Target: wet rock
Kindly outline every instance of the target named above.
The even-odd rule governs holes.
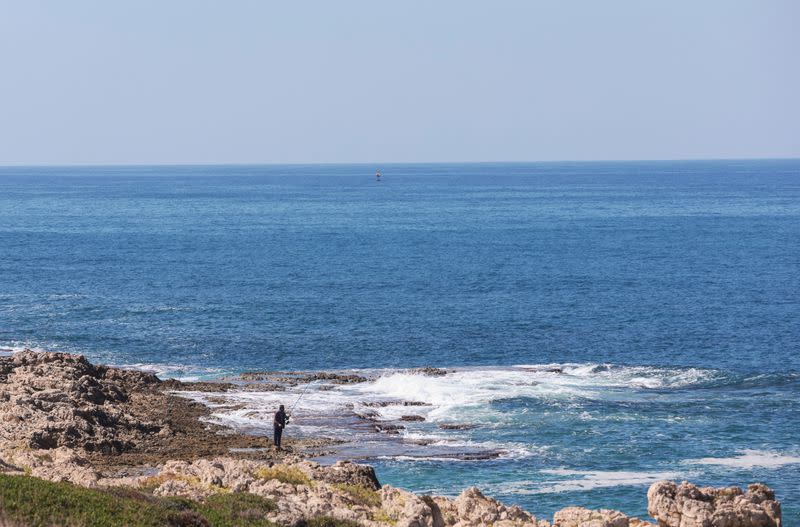
[[[659,527],[781,527],[781,512],[780,503],[775,500],[774,492],[768,487],[762,484],[750,484],[746,493],[739,487],[716,488],[708,487],[701,487],[685,482],[679,484],[669,481],[662,481],[652,485],[648,491],[648,513],[659,522]]]
[[[168,379],[163,381],[162,380],[161,388],[176,391],[190,391],[213,392],[227,392],[238,387],[231,382],[206,381],[192,381],[194,382],[181,381],[174,379]]]
[[[439,424],[439,428],[443,430],[468,430],[477,428],[478,426],[474,424]]]
[[[365,382],[369,379],[365,377],[353,374],[345,374],[323,373],[317,373],[307,377],[309,382],[323,380],[331,382],[335,384],[353,384]]]
[[[250,372],[245,372],[235,376],[224,377],[224,380],[247,381],[268,381],[277,382],[292,386],[299,384],[320,381],[325,381],[335,384],[352,384],[364,382],[368,380],[366,377],[354,374],[345,374],[326,372],[293,372],[271,371],[254,371]]]
[[[376,411],[372,410],[367,410],[369,411],[355,412],[356,416],[361,419],[371,421],[375,421],[380,418],[380,414]]]
[[[250,392],[268,392],[285,391],[286,387],[284,385],[273,383],[265,382],[263,383],[247,383],[240,385],[235,386],[235,389]]]
[[[374,425],[375,431],[395,435],[399,434],[401,429],[402,430],[406,428],[401,425],[392,424],[388,423],[379,423]]]
[[[443,376],[447,375],[448,371],[444,369],[432,367],[424,367],[408,370],[412,374],[416,374],[428,376]]]
[[[370,401],[361,403],[362,406],[369,407],[377,407],[400,406],[431,406],[430,403],[415,401],[390,400],[388,401]]]
[[[453,458],[466,461],[483,460],[495,459],[499,457],[504,454],[504,451],[498,450],[486,450],[488,451],[474,452],[470,452],[454,454],[452,456]]]
[[[564,372],[562,368],[558,367],[523,367],[522,369],[526,371],[534,372],[539,373],[550,373],[563,374]]]
[[[400,419],[401,421],[412,422],[420,422],[425,421],[425,417],[418,415],[403,415]]]

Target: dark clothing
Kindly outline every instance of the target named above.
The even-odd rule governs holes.
[[[286,425],[287,421],[287,415],[283,410],[279,410],[279,411],[275,413],[274,420],[274,443],[276,447],[281,447],[281,440],[282,432]]]

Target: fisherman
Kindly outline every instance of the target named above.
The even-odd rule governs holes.
[[[289,420],[289,416],[285,412],[284,405],[280,405],[279,410],[275,413],[273,425],[274,425],[274,443],[277,449],[281,450],[281,440],[282,432]]]

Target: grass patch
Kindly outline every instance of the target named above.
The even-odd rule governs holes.
[[[112,525],[123,525],[133,527],[151,527],[162,526],[185,527],[215,526],[222,527],[275,527],[263,517],[276,506],[272,501],[252,494],[240,493],[221,494],[212,496],[204,503],[178,498],[160,498],[129,488],[114,488],[106,490],[89,489],[63,482],[56,483],[26,476],[0,475],[0,524],[4,520],[29,527],[47,527],[55,525],[68,525],[72,527],[104,527]]]
[[[274,524],[264,519],[265,515],[276,508],[273,501],[253,494],[245,493],[230,493],[226,494],[218,494],[208,497],[205,502],[197,505],[198,511],[214,526],[259,527],[273,526]]]
[[[394,526],[397,522],[397,520],[391,517],[382,509],[376,513],[373,513],[371,519],[377,522],[388,523]]]
[[[256,477],[266,480],[270,480],[274,479],[287,484],[311,486],[312,482],[308,476],[297,468],[291,467],[284,465],[276,465],[272,467],[265,467],[258,469],[255,473]]]
[[[352,498],[355,503],[370,507],[377,507],[381,505],[381,499],[379,495],[375,490],[369,489],[360,485],[348,484],[332,484],[333,487],[343,492]]]

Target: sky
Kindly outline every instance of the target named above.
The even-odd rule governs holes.
[[[516,161],[800,157],[800,2],[793,0],[602,0],[395,1],[139,0],[0,0],[0,164],[329,163]]]

